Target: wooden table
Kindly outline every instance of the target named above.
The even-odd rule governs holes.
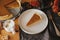
[[[16,26],[16,30],[18,30],[18,33],[17,31],[15,35],[10,34],[11,38],[10,40],[20,40],[20,36],[19,35],[20,31],[19,30],[19,26]],[[18,25],[18,17],[15,21],[15,24]]]

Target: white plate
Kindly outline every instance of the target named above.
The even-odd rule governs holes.
[[[20,28],[26,33],[31,34],[36,34],[41,32],[46,28],[48,23],[48,19],[46,15],[43,11],[36,9],[30,9],[28,10],[23,12],[19,18],[18,20]],[[35,13],[39,14],[42,18],[43,19],[39,22],[29,27],[25,25],[27,24],[27,23],[30,19],[34,13]]]

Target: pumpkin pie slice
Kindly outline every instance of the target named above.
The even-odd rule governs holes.
[[[27,24],[27,26],[31,25],[39,21],[40,20],[41,20],[40,16],[36,14],[34,14]]]
[[[12,13],[9,11],[7,7],[12,8],[20,7],[19,6],[19,1],[17,0],[1,0],[0,3],[0,16],[9,15]]]
[[[16,8],[16,7],[19,7],[19,0],[0,0],[0,18],[6,15],[9,15],[12,14],[13,15],[13,14],[10,12],[10,10],[8,10],[8,8]],[[7,16],[6,16],[7,19]],[[10,19],[10,16],[9,16]],[[9,7],[7,8],[7,7]],[[4,18],[5,19],[5,18]]]
[[[6,7],[11,8],[18,8],[22,5],[20,5],[20,1],[19,0],[15,0],[17,1],[14,1],[6,5]]]
[[[12,13],[8,12],[10,11],[6,9],[4,5],[0,5],[0,16],[9,15]]]
[[[9,15],[12,13],[6,8],[7,4],[9,4],[10,2],[10,5],[12,1],[13,2],[17,0],[0,0],[0,16]]]

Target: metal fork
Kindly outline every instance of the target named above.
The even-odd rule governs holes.
[[[51,13],[50,15],[50,11],[47,12],[49,13],[47,13],[49,18],[52,22],[56,32],[57,36],[60,36],[60,32],[56,26],[56,25],[53,19]]]

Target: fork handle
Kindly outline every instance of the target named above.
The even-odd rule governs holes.
[[[52,21],[53,24],[57,35],[60,36],[60,32],[57,28],[53,20]]]

